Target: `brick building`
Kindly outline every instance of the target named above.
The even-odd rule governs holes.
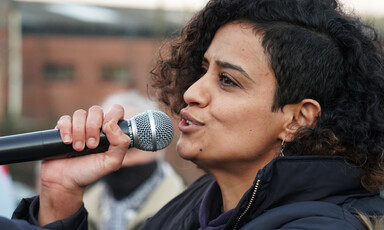
[[[24,35],[23,40],[23,105],[22,116],[43,120],[55,120],[61,114],[72,113],[75,109],[82,108],[86,109],[93,104],[99,104],[107,94],[134,87],[145,93],[153,56],[158,46],[156,42],[147,38],[142,39],[132,38],[104,37],[68,37],[56,36]]]

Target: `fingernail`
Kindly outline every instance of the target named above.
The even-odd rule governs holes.
[[[71,142],[71,138],[70,135],[66,134],[68,135],[64,135],[63,138],[63,142],[66,143],[70,143]]]
[[[92,138],[89,138],[87,142],[89,146],[96,146],[96,139],[94,137],[90,137]]]
[[[83,143],[81,141],[77,141],[74,145],[74,148],[78,150],[82,149],[83,147]]]

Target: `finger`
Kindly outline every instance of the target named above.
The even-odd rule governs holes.
[[[103,111],[101,107],[99,106],[92,106],[88,111],[88,113],[86,123],[86,143],[87,147],[93,149],[97,147],[99,143],[100,135],[100,131],[102,126],[103,118]]]
[[[72,122],[72,131],[73,147],[76,151],[80,151],[84,149],[85,145],[85,127],[87,116],[87,112],[81,109],[74,112]]]
[[[61,117],[60,117],[55,128],[58,129],[59,129],[61,138],[64,143],[68,144],[72,143],[72,120],[70,116],[69,115],[65,115]]]
[[[107,123],[111,120],[114,119],[116,121],[123,120],[124,118],[124,109],[121,105],[115,104],[114,104],[105,116],[104,119],[103,125]]]
[[[103,127],[103,131],[106,135],[110,144],[109,148],[107,152],[107,157],[105,158],[104,165],[107,171],[114,171],[120,168],[126,153],[131,141],[129,137],[125,134],[123,132],[118,125],[115,119],[113,119],[106,123]]]

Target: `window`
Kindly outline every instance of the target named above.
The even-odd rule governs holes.
[[[46,64],[44,67],[44,76],[45,80],[50,81],[70,81],[74,80],[74,67],[70,65],[64,65],[50,64]]]
[[[131,76],[130,72],[128,68],[124,66],[104,66],[102,69],[102,79],[103,81],[116,82],[121,82],[126,83],[130,82],[131,78]]]

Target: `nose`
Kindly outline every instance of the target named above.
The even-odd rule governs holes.
[[[208,91],[209,86],[209,82],[208,79],[207,74],[203,75],[200,79],[195,82],[188,88],[184,94],[184,101],[185,101],[187,105],[191,106],[192,105],[203,107],[207,106],[210,98],[209,89]]]

